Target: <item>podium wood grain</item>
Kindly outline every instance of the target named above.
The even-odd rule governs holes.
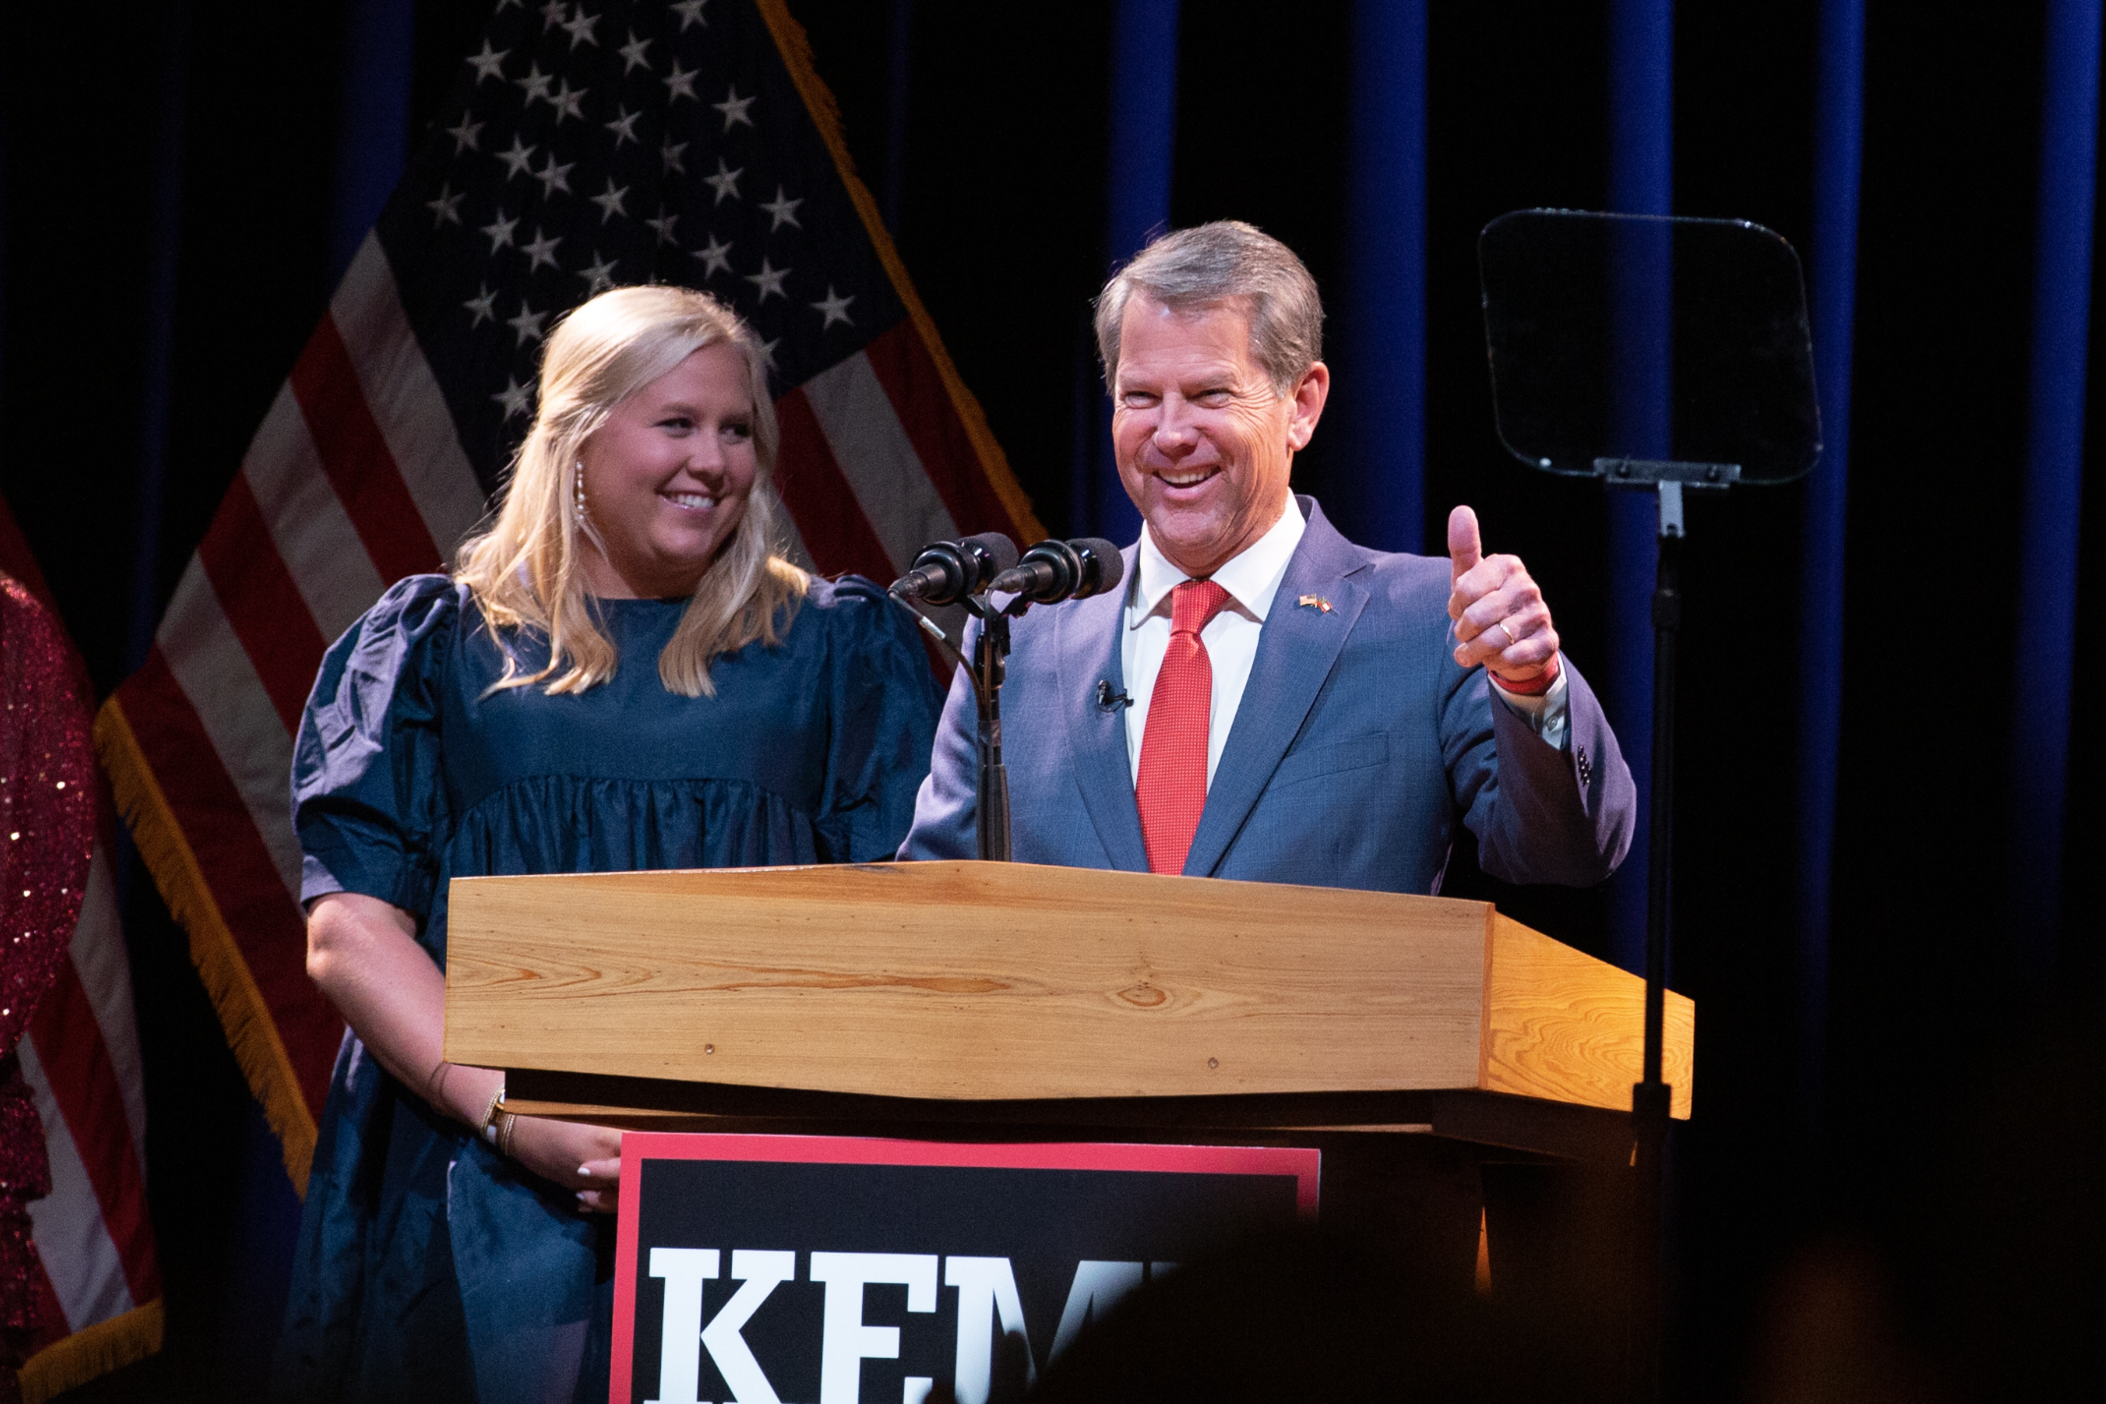
[[[1486,1019],[1480,1089],[1626,1110],[1642,1068],[1643,981],[1492,911],[1487,978]],[[1694,1003],[1688,997],[1669,991],[1664,1004],[1663,1077],[1672,1087],[1672,1116],[1688,1120],[1693,1098]]]
[[[1623,1109],[1638,1071],[1642,983],[1470,901],[1013,864],[945,863],[457,879],[451,887],[445,1048],[449,1060],[473,1065],[926,1099],[1037,1099],[1470,1088]],[[1678,1116],[1688,1115],[1693,1005],[1671,996],[1669,1065]]]

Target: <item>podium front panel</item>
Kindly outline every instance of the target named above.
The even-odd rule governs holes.
[[[1479,1087],[1492,908],[1481,902],[1114,872],[965,862],[455,880],[451,892],[445,1056],[472,1065],[930,1099],[1168,1096]]]

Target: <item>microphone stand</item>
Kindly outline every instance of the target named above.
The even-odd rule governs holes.
[[[932,545],[923,555],[935,557],[932,565],[965,570],[968,578],[985,582],[956,601],[982,623],[970,660],[964,659],[939,626],[915,609],[911,610],[922,628],[936,639],[944,654],[966,673],[976,693],[976,809],[977,855],[981,861],[1013,862],[1009,785],[1003,758],[999,699],[1011,646],[1010,621],[1028,611],[1034,600],[1048,602],[1091,595],[1116,585],[1124,570],[1115,545],[1097,538],[1041,542],[1024,554],[1022,569],[1006,536]],[[986,560],[993,554],[989,540],[1008,548],[1010,566],[985,571]],[[949,558],[978,543],[974,566],[951,563]],[[894,587],[891,598],[906,606],[901,590],[919,578],[911,574]],[[997,606],[992,599],[997,589],[1011,595],[1007,606]]]
[[[1012,861],[1008,777],[1003,763],[999,703],[1000,689],[1006,677],[1006,659],[1010,650],[1010,612],[993,606],[985,594],[967,597],[965,607],[983,622],[976,640],[968,674],[974,685],[977,700],[976,777],[978,859],[982,861]],[[1030,603],[1019,598],[1010,608]]]
[[[1032,601],[1019,595],[1005,609],[994,606],[986,592],[964,596],[958,603],[983,623],[968,660],[938,624],[895,592],[889,598],[913,615],[919,627],[931,636],[952,664],[964,670],[975,691],[977,706],[976,757],[976,805],[977,857],[983,861],[1012,861],[1008,776],[1002,758],[999,695],[1006,676],[1006,659],[1010,651],[1010,619],[1027,611]]]

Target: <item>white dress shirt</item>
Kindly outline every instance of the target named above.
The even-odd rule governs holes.
[[[1253,665],[1263,625],[1307,524],[1291,494],[1281,517],[1261,538],[1215,571],[1211,578],[1228,592],[1229,600],[1200,633],[1213,671],[1207,762],[1209,787],[1228,739]],[[1131,775],[1137,782],[1148,711],[1155,681],[1171,636],[1171,591],[1189,577],[1162,554],[1144,523],[1125,612],[1122,636],[1122,669],[1126,693],[1133,703],[1124,712]],[[1490,683],[1492,693],[1528,722],[1545,743],[1562,750],[1565,741],[1567,683],[1564,672],[1542,696],[1515,696]]]

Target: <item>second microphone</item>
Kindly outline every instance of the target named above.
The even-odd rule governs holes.
[[[1119,585],[1125,565],[1116,545],[1102,538],[1084,538],[1067,541],[1047,540],[1032,546],[1013,567],[995,576],[989,590],[1020,595],[1036,603],[1051,603],[1103,594]]]
[[[936,607],[951,604],[988,587],[990,582],[1018,563],[1016,544],[1002,533],[985,533],[953,542],[938,542],[925,547],[915,560],[909,573],[893,584],[889,593],[902,598],[917,598]]]

